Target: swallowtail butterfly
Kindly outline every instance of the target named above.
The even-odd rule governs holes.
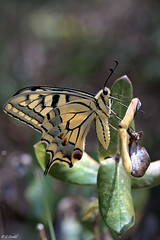
[[[98,92],[95,96],[91,94],[81,91],[66,88],[34,86],[25,88],[17,92],[4,106],[4,111],[11,116],[25,123],[41,133],[41,141],[47,143],[46,152],[50,154],[50,159],[46,167],[44,174],[47,174],[53,164],[57,162],[72,167],[75,161],[81,159],[83,154],[85,139],[93,120],[95,120],[96,132],[99,140],[103,147],[107,149],[110,141],[109,120],[111,112],[111,100],[110,89],[106,87],[106,83],[109,78],[119,63],[115,61],[116,65],[112,70],[104,85],[104,88]]]

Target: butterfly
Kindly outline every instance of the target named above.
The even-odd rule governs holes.
[[[82,91],[72,89],[64,88],[41,86],[27,87],[19,91],[10,99],[7,102],[4,106],[4,111],[9,115],[25,123],[41,133],[41,141],[46,143],[46,152],[49,153],[50,157],[45,169],[44,174],[47,174],[54,163],[61,163],[71,167],[73,166],[74,162],[81,159],[84,151],[86,136],[90,128],[92,122],[95,121],[96,133],[100,143],[106,149],[108,148],[110,140],[109,120],[111,113],[111,98],[110,89],[106,87],[106,83],[119,63],[115,60],[116,66],[112,69],[110,69],[111,72],[105,83],[103,88],[95,95]]]

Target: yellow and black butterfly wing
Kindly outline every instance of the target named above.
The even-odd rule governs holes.
[[[50,168],[55,162],[59,162],[67,165],[71,167],[75,161],[81,159],[83,153],[84,147],[85,138],[86,136],[92,121],[96,116],[96,105],[94,96],[90,94],[80,91],[63,88],[37,87],[32,87],[23,89],[18,92],[5,104],[4,109],[5,112],[15,118],[29,125],[35,129],[42,133],[41,141],[43,141],[48,145],[46,150],[50,155],[50,161],[49,161],[44,174],[47,174]]]
[[[45,173],[46,175],[53,164],[57,162],[65,164],[71,168],[76,160],[80,160],[83,154],[84,148],[84,144],[86,136],[93,120],[96,116],[95,109],[95,104],[91,100],[85,99],[80,101],[78,100],[72,101],[64,105],[57,107],[51,111],[46,115],[41,127],[43,132],[42,136],[41,141],[44,141],[47,145],[46,152],[48,152],[51,156],[46,168]]]
[[[92,102],[94,98],[91,94],[75,90],[64,88],[41,87],[36,86],[38,87],[31,87],[25,88],[19,91],[6,103],[4,107],[4,111],[11,116],[29,125],[38,131],[42,132],[41,127],[42,122],[43,122],[46,115],[49,112],[56,107],[60,105],[66,104],[68,102],[73,101],[77,99],[81,100],[82,99],[90,99]]]

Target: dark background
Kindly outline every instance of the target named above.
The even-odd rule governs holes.
[[[0,235],[19,233],[19,239],[39,239],[34,227],[36,223],[43,220],[42,215],[36,215],[31,192],[37,191],[38,186],[33,187],[37,169],[39,169],[33,151],[33,144],[37,142],[39,138],[32,129],[12,119],[3,113],[2,108],[4,103],[17,91],[25,86],[36,85],[44,85],[68,87],[87,91],[96,94],[103,86],[105,80],[109,73],[108,69],[114,65],[113,59],[118,59],[119,65],[108,84],[109,88],[117,78],[127,74],[133,84],[134,96],[140,98],[144,114],[139,113],[136,119],[136,129],[145,131],[141,144],[148,150],[152,161],[158,160],[160,155],[160,130],[159,123],[160,115],[159,111],[160,95],[160,1],[133,0],[109,1],[99,0],[87,1],[74,0],[48,1],[28,0],[0,1],[0,104],[1,108],[0,127],[0,184],[1,188],[0,195],[1,207],[0,218]],[[142,218],[140,225],[136,230],[134,239],[158,239],[160,223],[160,188],[156,187],[147,194],[143,202],[147,201],[144,212],[140,214]],[[59,203],[67,198],[70,204],[75,197],[81,198],[80,190],[82,195],[89,198],[97,193],[93,187],[83,191],[80,187],[65,185],[57,181],[50,179],[51,185],[55,192],[56,198],[53,208],[56,216]],[[90,134],[87,139],[87,149],[93,156],[97,147],[97,139]],[[82,235],[80,230],[81,237],[72,239],[93,239]],[[55,220],[57,227],[63,221]],[[126,239],[133,239],[127,234]],[[78,212],[74,209],[74,214]]]

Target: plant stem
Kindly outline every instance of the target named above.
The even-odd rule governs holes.
[[[56,240],[54,229],[53,227],[51,215],[49,209],[47,204],[46,206],[47,202],[46,201],[45,205],[47,217],[48,223],[49,228],[51,237],[52,240]]]
[[[53,227],[51,214],[48,205],[49,207],[48,202],[46,191],[46,187],[45,184],[44,179],[41,173],[39,173],[40,180],[42,184],[42,196],[44,204],[46,214],[48,223],[48,225],[51,237],[51,240],[56,240],[54,229]]]

